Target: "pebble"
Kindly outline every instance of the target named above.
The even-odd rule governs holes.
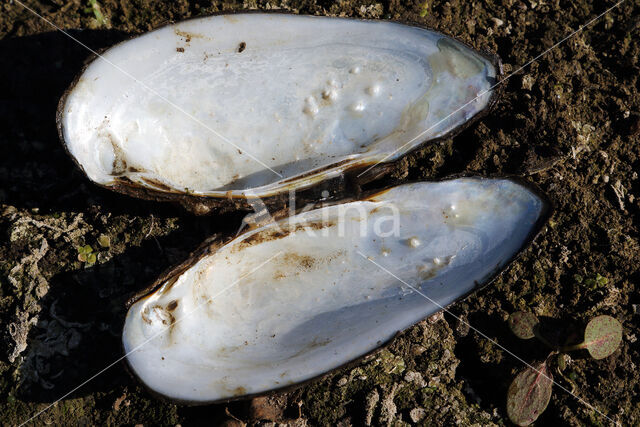
[[[405,375],[404,379],[408,382],[413,384],[421,388],[425,387],[427,385],[423,377],[419,372],[413,371],[408,371]]]
[[[530,75],[524,75],[523,77],[522,75],[521,85],[522,89],[524,89],[528,91],[531,91],[535,81],[533,77]]]
[[[426,416],[426,410],[422,408],[417,407],[415,408],[414,408],[410,411],[409,416],[411,420],[413,423],[417,423],[423,420]]]
[[[372,424],[374,412],[380,398],[379,393],[374,389],[367,395],[365,403],[366,413],[364,422],[366,426],[371,426]]]
[[[274,421],[281,419],[283,415],[283,411],[276,400],[268,397],[258,397],[251,400],[249,411],[250,418],[257,421],[261,420]]]

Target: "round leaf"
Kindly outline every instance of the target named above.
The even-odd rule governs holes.
[[[529,339],[534,337],[534,328],[538,325],[539,321],[537,317],[533,313],[521,311],[513,313],[509,316],[508,323],[510,328],[514,334],[518,337],[522,339]]]
[[[90,253],[92,254],[87,255],[87,263],[90,264],[95,264],[96,260],[97,262],[97,257],[95,253]]]
[[[605,358],[614,352],[619,346],[622,340],[622,325],[613,317],[606,315],[602,315],[596,317],[589,322],[586,328],[584,345],[594,359],[601,359]]]
[[[549,371],[546,364],[542,363],[536,369],[528,368],[517,375],[510,386],[508,391],[507,402],[507,412],[510,419],[513,423],[521,426],[525,426],[533,423],[546,408],[550,400],[553,382],[551,373]]]

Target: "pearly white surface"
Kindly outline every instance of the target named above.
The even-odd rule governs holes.
[[[64,104],[61,122],[63,135],[70,152],[93,181],[105,185],[113,184],[115,176],[125,176],[135,182],[158,189],[165,185],[177,191],[213,196],[243,195],[247,191],[263,196],[306,185],[340,171],[353,163],[366,164],[397,158],[423,142],[449,132],[486,107],[497,74],[491,62],[453,39],[431,31],[389,22],[275,14],[239,14],[201,18],[170,25],[114,46],[88,66]],[[283,180],[315,169],[329,167],[323,172],[283,184]]]
[[[544,209],[544,202],[528,189],[512,181],[464,178],[442,182],[409,184],[386,191],[367,201],[322,208],[297,215],[289,225],[286,220],[259,228],[239,237],[202,259],[181,275],[173,285],[164,284],[157,291],[134,304],[128,312],[122,335],[129,366],[149,388],[170,398],[198,402],[213,401],[246,394],[259,393],[307,380],[370,352],[402,330],[451,303],[483,283],[514,256],[526,242]],[[364,257],[368,258],[424,293],[428,300]],[[267,238],[279,230],[298,230],[275,238]]]

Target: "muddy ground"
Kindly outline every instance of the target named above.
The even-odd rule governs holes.
[[[535,361],[547,355],[538,344],[513,338],[504,322],[510,312],[523,309],[576,326],[601,313],[616,317],[624,325],[623,344],[611,357],[597,362],[580,353],[572,354],[564,371],[555,375],[556,381],[609,417],[625,425],[640,425],[640,329],[640,233],[640,136],[640,0],[629,0],[507,81],[500,101],[489,115],[451,141],[421,150],[399,163],[387,183],[461,173],[525,175],[550,195],[556,212],[535,243],[494,284],[452,307],[452,312],[526,360]],[[194,218],[177,207],[133,200],[94,186],[73,165],[59,143],[55,125],[56,102],[90,53],[15,2],[2,1],[0,19],[0,309],[0,424],[21,424],[121,356],[119,336],[127,297],[153,280],[164,268],[181,260],[208,234],[237,228],[242,214],[210,218]],[[197,425],[279,422],[315,424],[507,424],[505,401],[508,384],[523,364],[448,314],[417,324],[383,351],[358,365],[291,392],[264,399],[198,407],[178,406],[152,398],[117,363],[40,415],[33,423],[60,425],[91,424]],[[95,50],[168,22],[225,10],[284,9],[297,13],[416,21],[501,56],[507,75],[612,5],[613,1],[501,0],[477,1],[345,1],[303,0],[227,2],[209,1],[28,1],[27,5]],[[557,387],[547,410],[537,424],[610,425],[610,421]],[[89,244],[92,250],[94,263],[79,260],[78,248]]]

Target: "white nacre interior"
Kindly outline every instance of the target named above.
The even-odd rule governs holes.
[[[61,111],[61,130],[69,151],[91,180],[106,186],[113,185],[116,177],[126,177],[137,184],[161,191],[174,191],[207,196],[265,196],[291,189],[304,187],[338,174],[349,167],[396,159],[425,141],[447,134],[488,106],[497,72],[490,60],[453,39],[425,29],[390,22],[275,14],[238,14],[200,18],[169,25],[114,46],[88,66],[66,98]]]
[[[266,391],[301,382],[324,373],[368,353],[414,323],[461,298],[492,277],[527,243],[545,210],[545,202],[529,189],[511,180],[462,178],[443,182],[406,184],[379,194],[367,200],[320,208],[252,230],[197,261],[192,267],[130,307],[122,335],[128,363],[139,378],[153,390],[170,398],[195,402],[207,402]]]

